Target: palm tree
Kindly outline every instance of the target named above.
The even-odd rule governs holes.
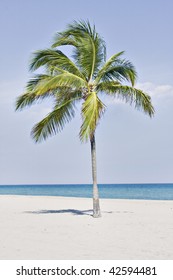
[[[75,20],[72,24],[68,25],[66,30],[55,35],[54,42],[51,48],[43,50],[39,50],[34,53],[30,65],[30,70],[34,71],[43,66],[44,74],[37,74],[27,82],[25,93],[18,97],[16,104],[16,110],[22,109],[35,103],[45,98],[53,97],[54,101],[54,106],[52,111],[43,119],[33,127],[31,135],[36,142],[44,141],[50,136],[54,135],[62,130],[65,124],[69,122],[75,115],[75,108],[78,103],[81,103],[81,110],[82,122],[79,135],[81,142],[90,141],[91,147],[93,187],[93,217],[101,217],[99,202],[99,195],[97,183],[96,160],[96,147],[95,136],[96,128],[106,108],[105,104],[101,101],[100,96],[103,95],[120,98],[126,102],[134,104],[135,108],[140,109],[151,117],[154,112],[150,97],[142,91],[134,87],[137,75],[134,67],[131,62],[121,58],[124,52],[120,52],[112,56],[106,61],[106,49],[105,42],[96,31],[94,26],[92,27],[89,22],[81,21],[77,22]],[[73,52],[70,58],[62,52],[59,47],[66,46],[70,46],[69,51]]]

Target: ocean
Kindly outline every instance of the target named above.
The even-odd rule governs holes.
[[[173,200],[173,183],[169,184],[98,184],[99,190],[100,198],[115,199],[134,199],[157,200]],[[55,185],[49,184],[51,185],[0,185],[0,195],[20,195],[43,196],[54,196],[75,197],[79,197],[92,198],[92,185],[86,184],[59,184]]]

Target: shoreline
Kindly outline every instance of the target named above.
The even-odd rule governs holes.
[[[49,195],[36,195],[20,194],[22,195],[16,194],[0,194],[0,197],[32,197],[37,197],[44,198],[42,197],[50,198],[71,199],[84,199],[91,200],[94,198],[90,197],[79,197],[67,196]],[[173,199],[152,199],[128,198],[101,198],[100,196],[99,200],[101,201],[104,200],[127,201],[150,201],[167,202],[173,202]]]
[[[173,222],[173,201],[167,200],[106,199],[100,199],[102,217],[97,219],[92,218],[92,198],[48,196],[10,195],[0,195],[1,212],[0,219],[1,228],[0,235],[0,260],[17,259],[28,260],[26,259],[69,260],[86,259],[90,260],[143,259],[173,259]]]

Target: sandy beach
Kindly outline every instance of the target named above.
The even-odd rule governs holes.
[[[65,260],[70,259],[74,260],[79,259],[97,260],[101,259],[105,260],[112,259],[164,259],[173,259],[173,201],[157,201],[129,200],[101,199],[102,218],[96,219],[92,218],[92,199],[82,198],[53,197],[37,196],[24,196],[0,195],[1,212],[0,217],[0,260],[19,259],[27,260],[32,259]]]

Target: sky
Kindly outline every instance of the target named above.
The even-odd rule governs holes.
[[[90,143],[81,144],[78,136],[81,123],[80,110],[77,111],[75,119],[65,127],[61,133],[40,144],[35,144],[30,135],[31,128],[51,110],[52,103],[47,101],[15,113],[15,99],[24,92],[26,83],[33,74],[28,71],[30,58],[33,51],[50,47],[54,34],[65,29],[68,24],[75,20],[89,20],[91,24],[95,24],[97,32],[105,39],[107,48],[107,58],[121,51],[125,51],[124,58],[128,59],[135,65],[138,75],[136,87],[142,89],[150,95],[155,109],[155,116],[151,119],[141,112],[128,105],[114,99],[106,100],[107,110],[98,127],[96,134],[98,183],[173,183],[173,69],[172,65],[173,57],[173,38],[172,34],[173,22],[173,0],[109,0],[105,1],[95,0],[84,1],[80,0],[32,0],[28,1],[18,0],[0,0],[0,7],[1,49],[0,76],[0,184],[71,184],[92,183],[91,168]]]

